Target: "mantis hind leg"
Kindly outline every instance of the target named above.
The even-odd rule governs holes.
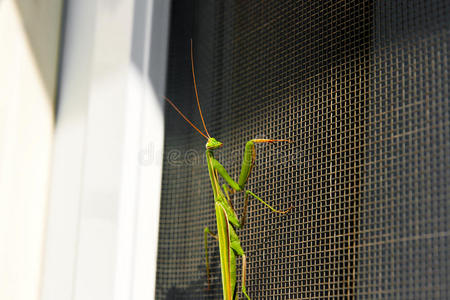
[[[245,282],[246,274],[246,256],[240,244],[239,238],[237,236],[234,230],[232,228],[230,231],[231,247],[233,251],[234,255],[238,255],[242,257],[242,287],[242,291],[248,300],[250,300],[250,298],[247,293],[246,288]],[[234,278],[236,278],[236,267],[234,264]],[[234,290],[234,295],[237,295],[236,290]]]
[[[246,256],[242,249],[243,248],[238,247],[240,248],[237,252],[233,245],[232,247],[234,255],[232,256],[239,255],[242,257],[242,271],[241,286],[242,292],[246,297],[249,300],[251,300],[247,293],[246,288],[245,282],[246,276]],[[234,295],[233,299],[234,299],[238,298],[236,297],[237,293],[235,289],[235,286],[233,286],[234,291]],[[236,270],[234,270],[234,276],[237,275],[235,274]],[[234,258],[234,262],[235,264],[235,260]]]
[[[206,228],[205,226],[204,233],[204,243],[205,251],[206,267],[207,277],[208,291],[210,288],[210,270],[208,252],[208,244],[207,237],[208,239],[208,234],[217,239],[217,236],[212,233],[207,226]]]
[[[242,254],[242,287],[242,291],[244,295],[245,295],[248,300],[250,300],[250,298],[247,293],[245,284],[246,274],[246,255],[244,254]]]

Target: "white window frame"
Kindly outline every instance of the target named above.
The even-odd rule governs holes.
[[[167,53],[170,1],[160,0],[119,0],[111,1],[89,0],[67,1],[59,103],[55,133],[46,243],[44,253],[41,300],[68,300],[155,299],[156,259],[162,167],[163,135],[163,105],[160,99],[164,92]]]

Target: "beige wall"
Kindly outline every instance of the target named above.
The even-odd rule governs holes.
[[[0,299],[17,300],[38,300],[39,295],[47,204],[50,178],[50,167],[54,121],[54,108],[57,74],[60,22],[62,1],[54,0],[0,0],[0,35],[1,39],[0,56]]]

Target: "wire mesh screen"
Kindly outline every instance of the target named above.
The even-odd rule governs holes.
[[[273,213],[256,200],[250,202],[246,227],[237,231],[247,258],[247,291],[252,299],[394,298],[413,299],[450,299],[450,125],[449,70],[450,4],[446,1],[196,1],[172,1],[172,13],[167,94],[198,127],[202,126],[195,100],[189,55],[189,38],[193,38],[195,63],[199,95],[208,131],[225,145],[214,154],[236,181],[239,172],[245,143],[252,138],[290,139],[294,142],[257,146],[257,157],[247,187],[277,209],[293,208],[286,216]],[[208,240],[211,268],[211,288],[207,289],[203,232],[205,226],[216,232],[214,202],[205,159],[205,139],[191,128],[172,108],[166,107],[166,127],[157,275],[156,299],[220,299],[222,294],[218,244],[212,239]],[[240,214],[243,208],[243,194],[233,195],[234,208]],[[242,299],[240,284],[242,260],[238,257],[238,298]]]

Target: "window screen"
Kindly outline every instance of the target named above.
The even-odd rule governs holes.
[[[202,127],[195,100],[189,57],[189,39],[193,38],[195,66],[200,99],[208,131],[225,145],[215,155],[234,178],[238,176],[245,143],[252,138],[293,139],[291,144],[258,145],[256,163],[247,187],[277,209],[293,208],[288,215],[276,215],[255,200],[250,202],[246,227],[237,231],[247,258],[247,291],[252,299],[322,299],[326,298],[391,299],[450,299],[450,121],[449,76],[450,4],[446,1],[413,0],[392,1],[205,1],[180,0],[172,2],[167,94],[193,122]],[[166,126],[157,274],[156,299],[221,299],[221,285],[218,243],[210,238],[211,288],[207,290],[203,233],[206,226],[216,233],[214,202],[204,154],[206,141],[169,107],[165,107]],[[238,193],[232,198],[238,214],[242,212],[244,196]],[[240,292],[241,260],[238,257],[238,299],[244,298]]]

